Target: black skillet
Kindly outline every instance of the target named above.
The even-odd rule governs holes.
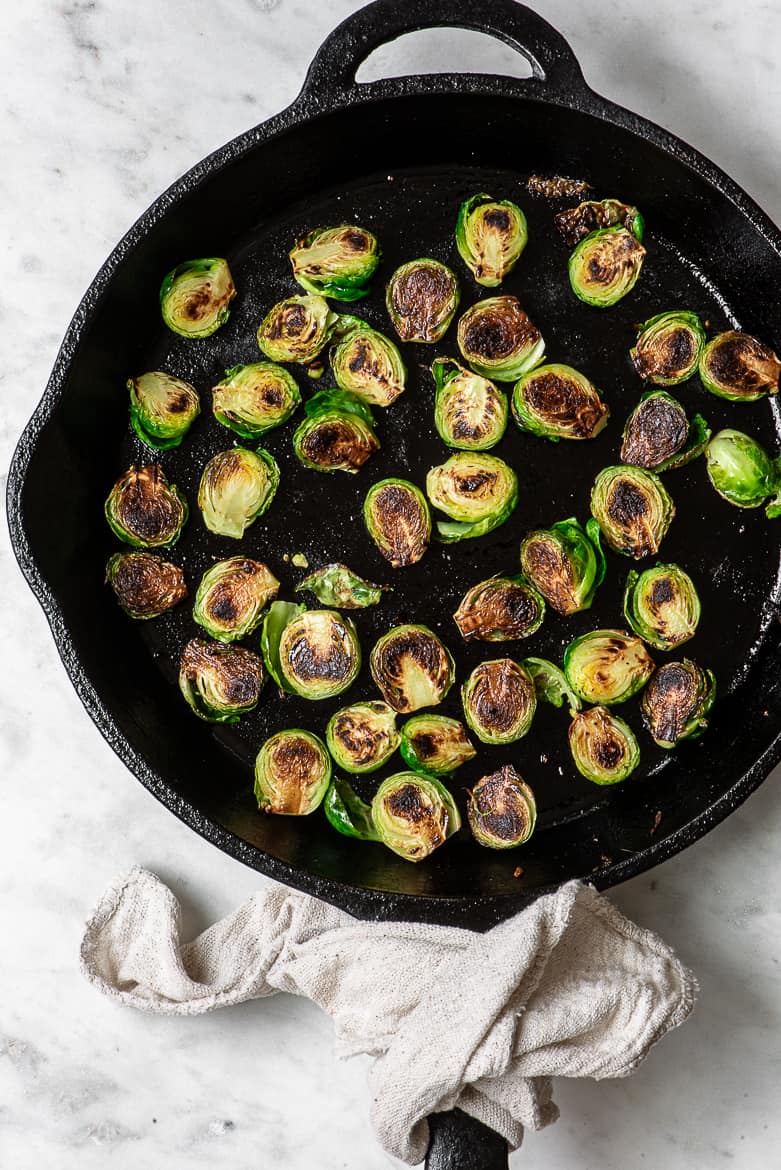
[[[521,499],[514,517],[493,535],[461,545],[433,547],[417,567],[392,573],[373,548],[356,517],[368,483],[399,472],[422,484],[426,469],[448,455],[433,431],[429,365],[436,353],[455,354],[453,329],[437,347],[408,346],[409,390],[379,421],[382,452],[359,476],[325,476],[300,469],[291,454],[291,424],[267,436],[284,477],[274,508],[247,533],[241,549],[270,563],[288,596],[301,575],[282,555],[304,552],[313,567],[336,558],[396,588],[379,606],[356,617],[366,654],[378,634],[401,620],[423,621],[439,631],[456,655],[460,677],[498,648],[464,647],[449,616],[466,587],[500,570],[516,570],[519,539],[528,528],[585,512],[594,473],[616,459],[621,425],[642,389],[626,358],[636,323],[669,306],[692,307],[716,330],[737,324],[781,349],[777,309],[781,272],[781,235],[749,197],[701,155],[665,131],[591,92],[564,38],[536,14],[510,0],[378,0],[339,25],[317,52],[300,95],[288,109],[219,150],[176,183],[135,224],[100,271],[75,315],[43,397],[15,452],[8,483],[9,520],[16,557],[47,615],[72,682],[99,729],[143,784],[190,826],[241,862],[364,917],[416,919],[486,928],[572,876],[608,887],[675,854],[724,818],[763,780],[781,754],[781,687],[779,683],[779,531],[762,513],[733,509],[710,490],[702,460],[665,477],[679,511],[662,549],[663,559],[683,563],[700,587],[704,619],[686,653],[716,671],[720,692],[707,736],[665,755],[643,733],[634,703],[621,710],[641,736],[643,764],[631,781],[610,791],[596,788],[575,774],[566,744],[566,715],[549,707],[539,712],[531,734],[511,751],[486,747],[459,787],[511,757],[537,792],[541,815],[533,841],[519,853],[494,854],[475,845],[465,830],[422,865],[409,865],[382,848],[338,838],[319,814],[302,821],[258,816],[251,792],[251,762],[266,733],[283,725],[321,729],[337,702],[314,705],[272,694],[236,728],[214,728],[194,720],[175,689],[177,651],[194,630],[187,605],[158,623],[130,623],[102,583],[103,566],[115,544],[101,517],[102,502],[119,471],[150,456],[127,431],[126,376],[161,367],[196,383],[207,409],[180,450],[163,455],[164,468],[194,504],[199,474],[208,456],[232,443],[210,417],[208,389],[228,366],[258,359],[254,329],[270,304],[294,291],[285,253],[305,227],[352,219],[376,231],[385,253],[372,296],[354,308],[388,331],[381,286],[398,262],[423,254],[443,258],[460,273],[465,306],[482,295],[454,253],[453,226],[460,199],[480,189],[518,199],[528,214],[531,243],[504,290],[516,293],[544,333],[550,357],[583,369],[602,390],[613,411],[612,425],[593,443],[552,445],[511,429],[497,449],[520,473]],[[648,259],[635,291],[609,312],[576,301],[566,279],[567,250],[552,228],[552,207],[527,195],[524,181],[530,173],[585,177],[598,197],[610,195],[638,205],[646,216]],[[533,67],[531,79],[444,73],[356,84],[355,70],[373,49],[405,32],[444,24],[489,32],[521,52]],[[164,330],[156,302],[161,276],[180,260],[201,255],[227,255],[240,290],[229,323],[211,339],[185,342]],[[558,658],[569,639],[590,628],[621,625],[620,597],[630,562],[610,554],[607,581],[589,612],[564,620],[551,613],[538,635],[510,653]],[[441,1115],[434,1127],[431,1165],[486,1166],[504,1162],[504,1142],[462,1116]],[[779,415],[769,404],[735,405],[709,397],[695,378],[679,395],[714,427],[738,426],[778,450]],[[206,533],[196,509],[174,554],[194,583],[207,565],[236,551],[235,543]],[[350,697],[375,693],[365,669]],[[442,709],[458,714],[457,687]]]

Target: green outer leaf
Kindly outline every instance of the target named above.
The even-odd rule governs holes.
[[[581,701],[569,685],[563,671],[549,660],[537,657],[530,657],[522,660],[521,664],[533,680],[538,701],[544,701],[559,709],[567,701],[570,715],[574,717],[581,709]]]
[[[284,677],[279,656],[279,646],[283,631],[290,621],[307,611],[306,605],[274,600],[265,615],[261,633],[261,650],[266,667],[279,688],[289,693],[296,693]]]
[[[775,495],[768,503],[765,510],[768,518],[773,519],[781,517],[781,456],[774,461],[774,468],[776,475],[777,490]]]
[[[589,270],[589,256],[595,244],[607,236],[612,236],[629,230],[621,226],[614,226],[592,232],[577,244],[571,254],[568,267],[570,282],[573,291],[580,300],[593,307],[605,308],[614,305],[631,291],[639,278],[645,255],[641,248],[636,252],[637,260],[630,274],[618,282],[615,288],[597,293],[588,291],[580,282],[580,269]]]
[[[374,415],[370,405],[352,392],[333,388],[323,388],[306,401],[304,408],[307,417],[316,418],[334,413],[349,414],[354,414],[370,426],[374,424]]]
[[[347,609],[364,608],[378,604],[381,600],[383,592],[392,591],[392,586],[377,585],[364,579],[344,565],[337,563],[324,566],[314,571],[295,586],[295,592],[309,590],[324,605]]]
[[[379,841],[380,839],[372,821],[371,806],[360,799],[347,781],[335,775],[325,797],[323,805],[327,819],[333,828],[343,835],[365,841]]]

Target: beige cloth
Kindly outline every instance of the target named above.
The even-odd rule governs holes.
[[[366,924],[316,899],[280,886],[269,886],[189,943],[180,941],[180,908],[172,892],[151,873],[137,867],[106,891],[86,928],[81,951],[83,973],[103,992],[132,1007],[167,1014],[194,1014],[282,991],[311,998],[333,1017],[340,1055],[367,1054],[374,1059],[369,1074],[374,1128],[385,1150],[412,1165],[423,1161],[428,1143],[427,1115],[457,1106],[502,1133],[514,1149],[520,1145],[525,1127],[538,1129],[556,1120],[558,1111],[550,1096],[552,1076],[620,1077],[632,1071],[656,1041],[688,1016],[696,994],[696,980],[657,936],[634,925],[589,886],[572,881],[483,935],[457,928],[395,922]]]

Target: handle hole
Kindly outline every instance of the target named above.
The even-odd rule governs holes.
[[[407,33],[373,51],[359,67],[356,77],[357,81],[363,83],[394,77],[422,74],[453,73],[488,73],[519,78],[529,78],[533,76],[531,65],[520,53],[485,33],[457,28],[433,28]]]

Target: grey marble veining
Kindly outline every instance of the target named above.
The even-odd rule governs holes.
[[[330,1022],[310,1004],[281,997],[196,1019],[168,1020],[123,1011],[94,994],[77,973],[77,949],[84,915],[110,877],[133,863],[146,864],[174,885],[183,900],[186,930],[194,933],[254,891],[260,880],[187,831],[125,771],[89,722],[57,660],[42,614],[17,573],[4,531],[0,540],[0,627],[3,631],[0,714],[2,900],[0,918],[0,1166],[12,1170],[126,1170],[195,1167],[376,1170],[388,1164],[369,1130],[363,1064],[334,1062]],[[314,50],[330,27],[359,6],[354,0],[168,0],[136,0],[26,0],[0,15],[0,148],[0,205],[4,279],[0,288],[0,468],[6,468],[15,440],[40,394],[73,308],[110,248],[154,197],[197,159],[293,99]],[[622,1082],[559,1084],[561,1123],[530,1137],[512,1165],[585,1170],[712,1170],[723,1163],[744,1170],[778,1164],[781,1000],[779,877],[781,870],[781,802],[777,774],[737,814],[687,853],[614,892],[619,907],[672,942],[702,981],[701,1004],[686,1027],[665,1041],[636,1076]],[[539,0],[538,7],[571,41],[594,88],[660,122],[704,151],[745,186],[776,220],[781,220],[781,73],[777,65],[781,12],[776,4],[747,0],[738,11],[725,0],[591,5]],[[430,70],[445,58],[476,69],[516,70],[510,49],[481,39],[446,31],[382,49],[365,73]]]

